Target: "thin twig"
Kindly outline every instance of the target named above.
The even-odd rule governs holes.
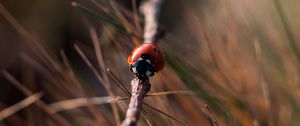
[[[146,2],[144,2],[140,9],[142,13],[143,13],[145,18],[144,35],[144,42],[157,42],[160,38],[158,26],[158,18],[160,10],[160,6],[163,0],[149,0]]]
[[[151,85],[149,82],[149,80],[141,80],[137,78],[134,78],[131,82],[132,90],[131,97],[128,109],[127,110],[126,117],[122,124],[122,126],[134,126],[136,125],[139,118],[140,114],[142,108],[143,100],[146,94],[150,89]]]

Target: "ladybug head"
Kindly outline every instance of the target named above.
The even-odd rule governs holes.
[[[154,71],[155,71],[152,65],[151,66],[150,56],[146,54],[143,54],[138,61],[137,61],[130,65],[130,70],[140,79],[145,79],[149,77],[149,76],[153,76],[154,75]]]

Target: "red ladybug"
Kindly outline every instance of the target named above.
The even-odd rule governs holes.
[[[149,77],[154,75],[154,72],[158,72],[163,69],[164,65],[164,61],[163,60],[164,56],[155,43],[144,43],[134,49],[133,50],[131,56],[128,57],[128,62],[130,66],[130,70],[137,75],[140,79]]]

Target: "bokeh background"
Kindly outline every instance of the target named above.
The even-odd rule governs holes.
[[[140,125],[174,126],[181,125],[178,121],[182,122],[189,126],[208,126],[216,124],[224,126],[296,126],[300,124],[300,52],[299,48],[300,40],[300,4],[299,0],[165,0],[161,8],[160,25],[166,29],[166,36],[160,40],[159,46],[164,52],[167,64],[163,70],[151,78],[151,92],[179,91],[171,95],[156,95],[145,98],[145,102],[154,108],[144,106],[144,112],[141,116]],[[130,90],[130,80],[134,77],[128,68],[127,58],[133,48],[141,43],[141,38],[143,30],[143,17],[138,11],[141,0],[76,0],[77,6],[71,6],[71,0],[0,0],[0,68],[1,72],[0,83],[0,126],[60,126],[64,125],[75,126],[102,126],[119,125],[125,114],[128,100],[108,101],[114,96],[127,97],[126,93],[118,86],[122,85]],[[32,104],[19,103],[20,109],[10,107],[25,99]],[[76,98],[77,101],[59,102]],[[194,93],[181,93],[187,90]],[[77,98],[95,98],[87,100]],[[161,109],[161,113],[152,108]],[[10,116],[4,117],[9,112]]]

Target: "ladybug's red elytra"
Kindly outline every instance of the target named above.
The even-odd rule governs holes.
[[[158,72],[163,69],[164,65],[164,63],[163,58],[164,58],[163,54],[160,50],[155,43],[144,43],[139,46],[133,49],[132,53],[128,58],[128,62],[130,66],[130,70],[141,79],[149,77],[154,75],[154,72]]]

